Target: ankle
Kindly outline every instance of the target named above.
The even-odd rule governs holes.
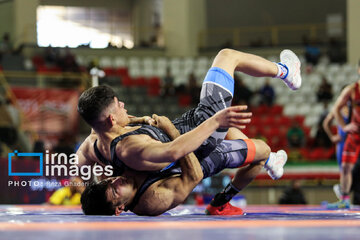
[[[274,162],[276,158],[276,154],[277,153],[271,152],[268,158],[265,163],[265,166],[264,164],[265,169],[269,169],[270,168],[273,166],[273,162]]]
[[[349,201],[350,199],[350,198],[349,194],[345,194],[347,193],[343,194],[342,193],[341,200],[345,201]]]
[[[288,71],[289,72],[288,68],[285,64],[281,63],[275,63],[278,69],[277,76],[276,74],[275,78],[285,79],[288,75]]]
[[[235,187],[232,183],[229,183],[222,192],[219,193],[215,195],[213,199],[210,203],[210,205],[216,207],[221,206],[229,202],[240,190]]]

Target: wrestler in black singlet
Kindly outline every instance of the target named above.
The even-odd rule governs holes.
[[[226,168],[235,168],[242,165],[247,155],[247,144],[242,140],[231,140],[233,141],[223,140],[206,158],[199,158],[199,154],[195,153],[199,160],[204,177],[206,178],[214,175]],[[116,145],[123,139],[128,136],[138,134],[145,134],[150,136],[154,139],[164,142],[169,142],[170,138],[160,129],[149,125],[142,125],[142,127],[138,129],[119,136],[112,141],[110,146],[112,160],[111,162],[102,156],[96,145],[96,140],[94,144],[94,150],[99,160],[106,165],[112,165],[114,169],[114,176],[119,176],[126,170],[134,170],[124,164],[116,155]],[[181,174],[180,164],[177,162],[172,163],[163,169],[158,171],[149,171],[147,177],[137,192],[131,205],[126,210],[132,210],[136,205],[139,199],[149,186],[155,182],[177,174]]]

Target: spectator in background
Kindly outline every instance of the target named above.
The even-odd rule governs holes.
[[[72,185],[67,186],[60,188],[54,192],[51,196],[48,201],[49,204],[54,205],[80,205],[80,203],[81,193],[85,190],[85,186],[81,179],[77,177],[74,177],[70,180],[72,181]]]
[[[56,146],[53,148],[53,152],[56,153],[65,153],[68,157],[72,154],[74,153],[75,145],[73,138],[73,136],[69,134],[64,134],[64,135],[60,137],[58,142]]]
[[[324,119],[325,119],[329,112],[327,103],[325,101],[324,105],[324,109],[322,114],[320,115],[319,120],[317,124],[317,131],[315,137],[315,147],[323,147],[327,148],[331,147],[332,143],[326,131],[323,126]]]
[[[191,105],[196,105],[198,102],[198,98],[199,100],[201,88],[198,86],[197,81],[193,72],[189,75],[187,89],[187,94],[189,94],[191,98]]]
[[[34,143],[33,150],[33,152],[45,152],[45,145],[44,141],[40,139],[36,139]]]
[[[285,190],[279,200],[279,204],[307,204],[307,202],[303,193],[301,189],[301,180],[294,180],[291,182],[291,186],[286,189]]]
[[[234,93],[233,104],[238,105],[246,105],[250,106],[251,99],[253,95],[253,93],[245,84],[241,78],[238,74],[234,74],[235,85],[234,86]]]
[[[306,39],[305,41],[304,39],[305,49],[305,56],[306,62],[313,65],[317,65],[318,62],[320,57],[321,53],[316,40],[314,39],[310,40],[310,41]]]
[[[275,98],[275,92],[273,88],[270,84],[270,83],[269,79],[266,79],[264,86],[260,88],[261,89],[257,92],[260,94],[260,104],[265,104],[269,106],[272,106],[274,102]]]
[[[332,86],[327,80],[324,76],[322,79],[322,81],[316,93],[317,95],[317,100],[320,102],[324,102],[326,103],[332,100],[333,96],[332,90]]]
[[[328,55],[331,63],[342,63],[346,61],[346,58],[345,47],[338,39],[333,37],[333,38],[330,39],[328,49]]]
[[[9,33],[4,33],[2,39],[2,41],[0,43],[0,61],[1,59],[3,54],[11,53],[12,51],[12,45],[10,40],[10,36]]]
[[[287,138],[289,147],[294,148],[299,148],[305,145],[305,134],[303,130],[300,126],[298,122],[296,120],[292,120],[292,124],[289,129],[287,133]]]
[[[171,73],[170,68],[167,68],[166,72],[166,76],[163,79],[162,87],[161,91],[161,95],[164,97],[170,96],[174,96],[175,92],[174,83],[174,78]]]
[[[15,145],[18,139],[18,133],[17,128],[19,127],[20,123],[20,115],[18,111],[12,104],[12,102],[10,98],[6,97],[5,99],[1,98],[0,101],[0,110],[1,114],[0,123],[0,141],[9,147]]]
[[[44,60],[45,60],[47,64],[56,65],[58,64],[59,60],[59,52],[58,48],[54,48],[50,46],[49,46],[45,49],[44,54]]]
[[[59,65],[61,68],[63,72],[79,72],[80,70],[79,66],[75,59],[75,56],[71,53],[69,48],[65,48],[65,50],[64,55],[60,57]]]
[[[319,122],[317,126],[317,131],[315,137],[315,147],[319,147],[330,148],[332,145],[332,143],[323,127],[322,122]]]

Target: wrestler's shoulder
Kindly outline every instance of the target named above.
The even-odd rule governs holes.
[[[80,146],[79,149],[80,151],[84,152],[84,151],[86,152],[90,150],[91,149],[93,149],[93,145],[97,138],[96,134],[91,133],[89,136],[87,136]]]

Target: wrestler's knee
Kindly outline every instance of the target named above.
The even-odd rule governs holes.
[[[260,160],[266,160],[269,156],[271,152],[271,149],[268,144],[267,144],[262,140],[256,139],[252,139],[253,142],[256,148],[255,160],[259,161]]]
[[[223,57],[227,58],[232,55],[234,50],[227,48],[223,48],[225,49],[222,49],[218,52],[217,57]]]

